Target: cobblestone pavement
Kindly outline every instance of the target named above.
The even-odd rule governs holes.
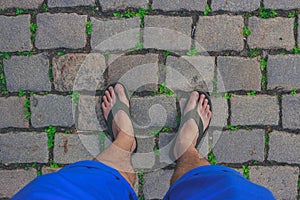
[[[180,111],[186,100],[178,91],[190,91],[195,87],[211,92],[214,110],[211,126],[199,149],[211,162],[232,167],[254,182],[263,185],[272,190],[277,199],[300,199],[300,113],[300,26],[300,0],[148,0],[1,0],[0,5],[0,139],[0,199],[8,199],[27,183],[42,174],[50,173],[72,162],[92,158],[110,144],[104,133],[106,129],[99,102],[102,92],[109,83],[125,80],[129,88],[135,91],[131,99],[131,112],[138,138],[138,152],[133,157],[133,163],[139,174],[136,189],[140,199],[161,199],[168,188],[174,165],[168,158],[167,147],[176,132],[180,118]]]

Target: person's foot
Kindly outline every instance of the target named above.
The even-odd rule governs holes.
[[[199,130],[197,125],[194,119],[190,119],[184,123],[179,131],[176,141],[174,151],[174,153],[177,158],[181,156],[191,145],[195,147],[197,140],[199,136]],[[184,110],[183,115],[184,116],[190,111],[196,108],[197,105],[197,111],[203,123],[203,131],[205,131],[208,126],[210,120],[212,115],[208,101],[205,96],[204,94],[201,94],[199,98],[199,92],[193,91],[195,92],[192,92]]]
[[[136,142],[134,138],[134,133],[132,124],[131,120],[127,114],[122,110],[120,110],[113,116],[112,129],[115,140],[119,135],[121,133],[122,133],[121,137],[122,137],[124,144],[126,143],[127,144],[123,146],[131,146],[128,150],[132,152],[136,147]],[[102,108],[104,117],[106,121],[107,121],[109,113],[113,107],[116,103],[117,99],[117,95],[119,98],[119,100],[129,107],[129,100],[128,100],[123,87],[121,84],[116,84],[114,88],[111,86],[105,91],[105,95],[103,97]],[[124,149],[127,150],[127,148]]]

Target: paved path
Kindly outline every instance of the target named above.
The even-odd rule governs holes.
[[[79,160],[90,159],[110,144],[103,133],[106,129],[99,105],[99,97],[107,84],[120,80],[135,92],[131,98],[131,112],[134,122],[139,145],[138,153],[133,157],[133,163],[139,172],[139,182],[135,188],[141,199],[161,199],[169,186],[169,182],[174,166],[167,157],[167,145],[174,136],[180,117],[180,110],[185,100],[177,91],[190,91],[196,87],[211,92],[214,109],[214,117],[207,135],[199,150],[213,162],[231,167],[239,171],[252,181],[268,187],[278,199],[300,199],[299,168],[300,164],[300,50],[297,45],[300,41],[300,14],[300,0],[207,0],[183,0],[83,0],[33,0],[19,0],[11,1],[5,0],[0,2],[0,141],[0,199],[9,198],[23,186],[38,175],[52,172],[65,165]]]

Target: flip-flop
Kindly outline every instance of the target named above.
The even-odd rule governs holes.
[[[185,123],[187,121],[191,119],[194,119],[198,127],[199,132],[199,136],[196,143],[195,147],[197,148],[201,140],[205,135],[205,133],[209,126],[211,121],[211,118],[206,129],[204,131],[203,128],[203,123],[201,118],[197,111],[197,108],[200,97],[200,95],[204,94],[206,99],[208,100],[208,105],[210,106],[210,110],[212,113],[212,103],[209,94],[203,91],[198,91],[199,95],[199,99],[197,101],[196,107],[184,115],[181,121],[180,128],[179,126],[178,133],[179,131]],[[176,159],[173,150],[174,152],[175,143],[177,139],[178,134],[177,134],[174,139],[170,149],[170,158],[175,161]],[[189,102],[190,101],[187,101],[185,107],[186,107]]]
[[[126,104],[121,101],[117,93],[115,93],[116,97],[116,102],[115,104],[110,111],[108,115],[107,121],[106,119],[105,121],[106,123],[108,128],[108,132],[113,142],[114,140],[114,133],[113,135],[112,125],[115,114],[120,110],[124,111],[128,116],[131,121],[131,114],[130,116],[129,108]],[[108,90],[109,87],[111,87],[115,88],[116,84],[119,84],[123,86],[126,97],[129,100],[130,99],[126,88],[122,83],[117,82],[109,85],[108,85],[104,91],[104,96],[103,94],[102,100],[105,95],[105,91]],[[137,140],[136,143],[136,147],[134,151],[135,153],[137,149]],[[136,141],[136,138],[135,139]]]

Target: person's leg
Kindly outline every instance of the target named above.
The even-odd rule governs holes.
[[[124,111],[120,110],[115,114],[112,127],[115,140],[108,148],[97,156],[95,159],[119,171],[120,173],[131,185],[133,188],[136,178],[136,177],[131,161],[131,153],[135,150],[136,146],[132,124],[132,123],[129,117]],[[115,88],[111,87],[105,92],[103,99],[102,108],[105,119],[106,121],[110,111],[116,102],[116,94],[117,94],[121,102],[125,103],[129,108],[129,101],[126,96],[123,86],[118,83]]]
[[[171,185],[183,175],[189,171],[196,168],[201,166],[210,165],[210,164],[198,151],[195,146],[199,136],[199,132],[198,127],[196,123],[193,119],[189,119],[191,120],[186,121],[179,131],[175,142],[174,151],[175,158],[177,158],[176,167],[171,179]],[[191,110],[197,106],[197,110],[203,122],[203,129],[205,130],[209,123],[212,113],[210,110],[210,106],[208,105],[208,101],[203,94],[199,96],[199,92],[193,92],[190,97],[184,111],[183,116]]]

